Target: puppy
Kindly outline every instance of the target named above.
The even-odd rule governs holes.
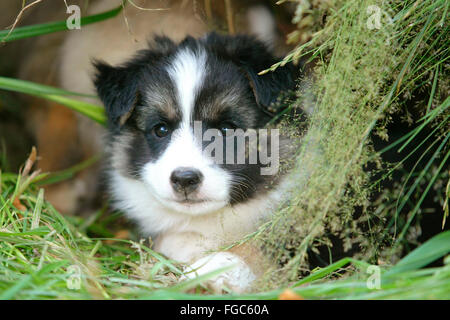
[[[95,95],[95,88],[90,80],[95,71],[91,62],[93,58],[101,59],[114,65],[124,62],[138,50],[145,48],[149,37],[153,34],[165,35],[174,41],[180,41],[187,36],[199,37],[212,30],[235,32],[255,35],[282,56],[288,49],[281,31],[286,29],[281,23],[289,19],[274,19],[275,14],[279,18],[282,7],[275,5],[270,1],[258,0],[240,1],[234,0],[226,2],[231,5],[226,6],[225,1],[171,0],[135,0],[125,5],[121,13],[115,17],[99,23],[84,26],[80,29],[38,37],[33,43],[27,40],[27,46],[19,52],[29,52],[21,64],[19,78],[63,88],[67,90]],[[35,137],[40,156],[39,167],[48,172],[62,170],[88,159],[99,152],[102,148],[103,127],[55,103],[50,103],[44,100],[34,98],[26,101],[29,111],[26,117],[28,127]],[[92,211],[99,193],[98,186],[98,166],[93,166],[77,174],[75,178],[46,188],[46,198],[60,211],[66,214],[78,214]],[[62,20],[67,18],[66,8],[63,2],[45,1],[31,8],[30,23]],[[122,0],[94,0],[90,1],[74,0],[69,3],[80,5],[82,16],[104,12],[121,5]],[[97,98],[84,98],[89,103],[100,104]]]
[[[276,102],[279,95],[295,88],[298,69],[291,64],[259,77],[258,73],[278,61],[261,42],[250,36],[223,36],[213,33],[196,39],[189,36],[178,44],[166,37],[156,37],[151,44],[126,63],[114,67],[98,60],[95,64],[97,73],[94,81],[98,94],[104,105],[108,119],[107,158],[108,187],[115,206],[138,223],[143,234],[152,237],[155,249],[172,259],[190,264],[187,276],[201,275],[222,267],[232,267],[228,271],[212,280],[209,285],[217,292],[224,286],[238,292],[246,291],[258,275],[257,266],[261,266],[260,256],[248,247],[238,250],[208,254],[255,231],[262,222],[267,220],[286,194],[288,183],[278,171],[278,167],[271,171],[269,167],[278,164],[265,162],[261,153],[265,143],[270,157],[281,151],[281,158],[286,156],[288,140],[276,141],[274,134],[261,140],[263,130],[252,136],[247,134],[253,129],[262,129],[283,108]],[[217,148],[209,154],[205,152],[210,144],[212,135]],[[250,138],[240,145],[234,144],[239,137]],[[245,161],[236,161],[239,151]],[[235,152],[231,159],[227,158],[230,152]],[[256,150],[257,156],[250,160]]]

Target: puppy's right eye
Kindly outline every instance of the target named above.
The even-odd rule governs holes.
[[[170,134],[170,128],[165,123],[161,123],[157,125],[152,129],[153,134],[160,138],[162,138]]]

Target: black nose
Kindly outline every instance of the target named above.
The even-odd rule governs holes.
[[[171,183],[173,188],[176,192],[188,194],[191,193],[197,189],[201,182],[203,177],[202,173],[198,169],[192,168],[180,167],[173,171],[170,178]]]

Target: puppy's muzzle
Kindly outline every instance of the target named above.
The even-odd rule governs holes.
[[[170,180],[173,190],[178,193],[182,194],[186,196],[191,193],[197,190],[201,183],[203,179],[203,174],[198,170],[194,168],[184,167],[180,167],[173,171],[171,175]]]

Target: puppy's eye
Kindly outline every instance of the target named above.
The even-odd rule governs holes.
[[[232,123],[228,121],[227,121],[220,123],[219,129],[222,134],[222,135],[226,136],[231,130],[234,130],[238,127]]]
[[[157,125],[152,129],[153,134],[160,138],[164,137],[170,134],[170,128],[165,123],[161,123]]]

